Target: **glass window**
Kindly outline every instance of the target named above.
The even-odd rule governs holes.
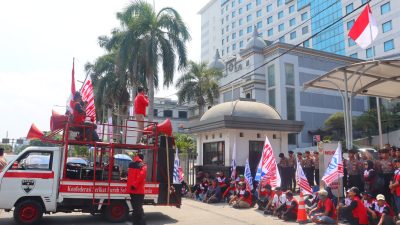
[[[392,38],[391,40],[384,42],[384,49],[385,53],[387,51],[393,50],[394,48],[394,41]]]
[[[258,17],[261,17],[262,15],[262,11],[260,10],[259,9],[256,13],[257,18]]]
[[[267,5],[266,10],[267,12],[271,12],[272,10],[272,4],[268,4],[270,5]]]
[[[351,47],[355,45],[356,44],[354,40],[350,38],[348,40],[348,46]]]
[[[294,85],[294,66],[293,64],[285,63],[285,73],[286,81],[286,85]]]
[[[243,18],[239,19],[239,25],[242,25],[243,23],[243,19],[241,19]]]
[[[187,118],[187,112],[185,111],[178,111],[178,117],[181,118]]]
[[[229,15],[226,15],[226,20],[228,23],[229,17]]]
[[[279,42],[284,43],[285,43],[285,36],[283,36],[279,38]]]
[[[250,3],[246,5],[247,12],[248,11],[252,9],[252,3]]]
[[[388,2],[382,5],[381,6],[381,15],[382,15],[389,12],[391,10],[390,3],[391,2]]]
[[[228,33],[229,29],[229,25],[226,26],[226,30]]]
[[[382,29],[383,33],[385,33],[392,30],[392,21],[390,21],[392,20],[388,21],[382,24]]]
[[[289,8],[289,13],[293,13],[295,8],[294,9],[294,5],[291,5]]]
[[[243,36],[243,30],[240,30],[239,32],[239,36]]]
[[[240,7],[238,11],[240,15],[241,14],[243,13],[243,9],[241,8]]]
[[[224,40],[223,38],[221,42],[222,44],[223,46],[224,44]]]
[[[52,153],[50,152],[28,152],[20,156],[16,161],[18,164],[18,169],[16,170],[43,170],[48,171],[52,170]]]
[[[164,110],[164,117],[172,117],[173,115],[173,111],[171,110]]]
[[[252,31],[252,26],[248,26],[247,29],[247,33],[251,33]]]
[[[235,22],[232,22],[232,23],[233,24],[231,25],[233,30],[235,27]]]
[[[297,145],[297,140],[296,142],[297,136],[297,134],[295,133],[289,133],[288,136],[288,145]]]
[[[282,23],[283,24],[279,24],[278,27],[279,32],[283,31],[284,29],[284,24]]]
[[[235,39],[236,37],[236,33],[232,33],[232,39]]]
[[[352,12],[354,8],[353,5],[353,3],[351,3],[347,5],[346,8],[346,14],[348,14]]]
[[[295,18],[292,18],[292,20],[291,18],[289,22],[290,26],[294,26],[296,23],[296,22]]]
[[[234,44],[233,43],[232,48],[233,51],[236,50],[236,44]]]
[[[290,39],[292,40],[296,38],[296,31],[295,31],[291,33],[290,34]]]
[[[268,35],[269,37],[273,35],[273,28],[270,28],[268,31]]]
[[[278,19],[279,19],[283,18],[284,14],[283,15],[283,11],[279,11],[281,12],[278,12]]]
[[[372,48],[368,48],[367,50],[366,48],[366,58],[372,58],[373,54]]]
[[[222,142],[218,142],[204,143],[203,146],[203,165],[224,165],[225,148],[224,141],[220,141]]]
[[[229,45],[227,48],[227,55],[229,52]]]
[[[239,5],[240,4],[243,3],[243,0],[238,0]]]
[[[222,56],[224,56],[224,50],[221,51]]]
[[[222,18],[221,23],[224,24],[224,19],[223,20]]]
[[[225,10],[227,11],[229,7],[228,3],[227,5],[226,3]]]
[[[235,5],[235,1],[232,1],[231,5],[232,9]]]
[[[303,42],[303,47],[304,47],[308,48],[309,46],[309,40],[307,40]]]
[[[296,89],[287,87],[286,89],[286,93],[287,109],[287,119],[290,120],[296,120],[295,103],[295,90]]]
[[[243,41],[240,41],[239,43],[239,47],[242,48],[243,46]]]
[[[347,30],[350,30],[354,24],[355,20],[354,22],[354,18],[353,20],[347,22]]]
[[[301,16],[301,20],[304,21],[308,19],[308,13],[306,12],[304,13],[302,13]]]
[[[350,55],[349,56],[349,57],[354,58],[358,58],[358,53],[354,53]]]
[[[277,0],[277,6],[281,6],[283,4],[283,0]]]
[[[247,22],[251,21],[252,19],[252,15],[251,14],[247,16]]]
[[[308,26],[306,26],[302,28],[302,33],[303,35],[308,33]]]
[[[275,108],[276,106],[276,102],[275,89],[270,89],[268,92],[268,100],[269,102],[267,103],[271,106]]]
[[[273,17],[271,16],[267,18],[267,24],[271,24],[273,21]]]
[[[274,65],[272,65],[268,67],[268,87],[272,87],[275,86],[275,72]]]
[[[261,4],[261,0],[256,0],[256,4],[257,6]]]
[[[236,11],[232,11],[231,16],[233,19],[235,17],[236,13]]]
[[[260,22],[257,22],[257,28],[261,28],[262,26],[262,21],[258,21]]]

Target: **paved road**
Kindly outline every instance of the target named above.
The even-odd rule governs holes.
[[[285,223],[282,221],[273,217],[264,215],[255,209],[250,209],[242,210],[234,209],[224,204],[209,205],[184,198],[181,210],[173,207],[156,206],[146,206],[145,210],[147,225],[164,225],[168,224],[185,225],[189,224],[194,225],[236,225],[271,224],[275,225],[294,224],[298,223]],[[53,215],[45,215],[42,224],[45,225],[108,225],[109,223],[104,220],[101,216],[92,216],[87,214],[75,213],[65,214],[67,213],[58,213]],[[0,225],[15,225],[12,216],[12,212],[6,213],[1,211],[0,216]],[[120,225],[128,225],[132,222],[126,222],[124,223],[120,223]]]

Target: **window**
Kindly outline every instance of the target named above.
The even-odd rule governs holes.
[[[284,16],[283,11],[279,11],[281,12],[278,12],[278,19],[280,19]]]
[[[261,4],[261,0],[256,0],[256,4],[257,6]]]
[[[251,21],[252,19],[252,15],[251,14],[247,16],[247,22]]]
[[[366,48],[366,58],[372,58],[373,54],[373,52],[372,48],[368,48],[367,50]]]
[[[394,49],[394,41],[392,38],[391,40],[384,42],[384,51],[386,52]]]
[[[238,0],[239,5],[240,4],[243,3],[243,0]]]
[[[358,53],[354,53],[350,55],[349,56],[349,57],[354,58],[358,58]]]
[[[262,26],[262,21],[258,21],[260,22],[257,22],[257,28],[261,28]]]
[[[224,165],[225,151],[225,145],[224,141],[220,141],[222,142],[218,142],[204,143],[203,146],[203,165]]]
[[[277,6],[281,6],[283,4],[283,0],[277,0]]]
[[[290,26],[294,26],[296,23],[296,22],[295,18],[292,18],[292,20],[291,18],[289,22]]]
[[[347,22],[347,30],[350,30],[354,24],[354,19],[352,20]]]
[[[239,43],[239,47],[242,48],[243,46],[243,41],[240,41]]]
[[[349,4],[346,6],[346,14],[348,14],[352,12],[354,8],[353,5],[353,3]]]
[[[295,104],[295,90],[296,89],[287,87],[286,89],[286,93],[287,109],[287,119],[290,120],[294,120],[296,119]]]
[[[258,164],[260,161],[262,155],[264,144],[262,141],[249,141],[249,162],[251,174],[254,177],[256,173],[258,165]]]
[[[260,10],[259,9],[256,13],[257,18],[258,17],[261,17],[262,15],[262,11]]]
[[[381,15],[382,15],[389,12],[391,10],[390,3],[391,2],[388,2],[382,5],[381,6]]]
[[[221,53],[222,56],[224,56],[224,50],[222,50]]]
[[[160,116],[158,114],[158,109],[154,109],[153,112],[154,112],[154,116],[156,117]]]
[[[392,21],[390,21],[392,20],[388,21],[382,24],[382,29],[383,33],[385,33],[392,30]]]
[[[252,9],[252,3],[250,3],[246,5],[247,12],[248,11]]]
[[[279,24],[278,27],[278,31],[280,32],[284,30],[284,24],[282,23],[283,24]]]
[[[239,12],[238,10],[239,15],[243,13],[243,9],[241,8],[239,8]]]
[[[272,87],[275,86],[275,74],[274,65],[272,65],[268,67],[268,87]]]
[[[226,28],[226,32],[230,31],[229,30],[229,25],[227,25]]]
[[[228,55],[229,51],[229,46],[228,46],[226,51]]]
[[[233,43],[232,48],[233,51],[236,50],[236,44],[234,44]]]
[[[232,23],[233,24],[231,25],[233,30],[235,27],[235,22],[232,22]]]
[[[231,16],[233,19],[236,15],[236,11],[232,11]]]
[[[302,13],[301,16],[301,20],[304,21],[308,19],[308,13],[306,12],[304,13]]]
[[[30,151],[32,152],[27,152],[21,156],[15,161],[18,162],[18,170],[32,170],[51,171],[52,169],[52,153],[50,152],[38,152]]]
[[[243,18],[239,19],[239,25],[240,27],[243,23],[243,19],[241,19]]]
[[[221,23],[224,24],[224,19],[223,20],[222,18]]]
[[[289,133],[288,136],[288,145],[297,145],[297,140],[296,142],[297,136],[297,134],[293,133]]]
[[[350,38],[348,40],[348,46],[351,47],[355,45],[356,44],[354,40]]]
[[[229,7],[228,3],[227,5],[226,3],[225,10],[227,11]]]
[[[302,33],[303,35],[308,33],[308,26],[306,26],[302,28]]]
[[[284,43],[285,43],[285,36],[283,36],[279,38],[279,42]]]
[[[226,20],[228,23],[229,17],[229,15],[226,15]]]
[[[187,116],[187,112],[185,111],[178,111],[178,117],[181,118],[185,118],[186,120]]]
[[[307,40],[303,42],[303,47],[304,47],[308,48],[309,46],[309,40]]]
[[[273,21],[273,17],[271,16],[267,18],[267,24],[271,24]]]
[[[222,45],[224,45],[224,39],[222,39],[221,43],[222,41]]]
[[[243,36],[243,30],[240,30],[239,32],[239,36]]]
[[[268,30],[268,35],[269,37],[273,35],[273,28],[272,28]]]
[[[272,4],[268,4],[270,5],[267,5],[266,10],[267,12],[271,12],[272,10]]]
[[[292,40],[296,38],[296,31],[295,31],[291,33],[290,34],[290,39]]]
[[[268,92],[268,100],[269,102],[267,103],[271,106],[275,108],[276,106],[276,102],[275,89],[270,89]]]
[[[293,13],[294,11],[294,5],[291,5],[289,8],[289,14]]]
[[[286,85],[293,85],[294,87],[294,66],[293,64],[285,63],[285,73],[286,81]]]
[[[164,110],[164,117],[172,117],[173,113],[173,111],[171,110]]]
[[[232,1],[231,5],[232,9],[235,5],[235,1]]]
[[[232,33],[232,39],[235,39],[236,37],[236,33]]]
[[[251,33],[252,31],[252,26],[248,26],[247,29],[247,33]]]

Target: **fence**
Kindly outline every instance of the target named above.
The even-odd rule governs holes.
[[[195,185],[196,183],[196,167],[195,169],[196,163],[197,153],[180,153],[179,156],[180,160],[180,164],[181,166],[185,177],[184,178],[185,182],[189,185]]]

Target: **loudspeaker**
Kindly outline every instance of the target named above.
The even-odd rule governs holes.
[[[156,126],[158,127],[156,128],[159,133],[166,134],[166,135],[171,136],[172,134],[172,126],[171,122],[169,118],[166,119],[166,120]],[[144,129],[145,132],[152,132],[153,128],[153,125],[151,125]]]
[[[175,149],[173,149],[173,138],[164,136],[160,136],[159,139],[159,147],[157,155],[157,182],[163,183],[167,183],[168,177],[167,168],[167,164],[166,143],[168,139],[169,153],[169,175],[170,181],[172,184],[173,173],[174,163],[174,159]]]

